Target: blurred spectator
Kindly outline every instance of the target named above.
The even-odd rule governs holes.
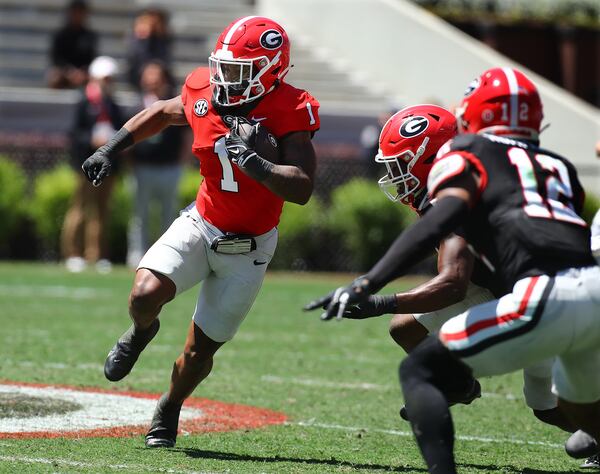
[[[369,124],[364,127],[361,132],[360,139],[364,161],[368,164],[368,173],[370,178],[379,177],[380,172],[385,169],[382,165],[381,169],[374,159],[379,149],[379,144],[378,144],[380,132],[387,121],[390,117],[403,107],[390,106],[387,110],[380,113],[376,124]]]
[[[591,244],[594,255],[600,264],[600,210],[598,210],[595,215],[591,225]],[[600,159],[600,139],[596,144],[596,156]]]
[[[48,73],[48,83],[50,87],[58,88],[81,87],[87,80],[87,71],[88,67],[96,55],[97,35],[85,26],[88,13],[87,4],[82,0],[74,0],[69,3],[66,13],[66,24],[53,36],[50,54],[51,66]]]
[[[171,38],[168,27],[168,16],[166,12],[160,9],[154,8],[150,8],[143,11],[134,19],[133,32],[128,45],[128,49],[127,58],[129,66],[129,71],[128,75],[131,85],[137,88],[140,86],[140,82],[141,72],[145,64],[152,60],[157,60],[170,67],[171,51]]]
[[[89,68],[89,80],[84,89],[75,110],[74,123],[71,132],[71,163],[77,175],[77,187],[70,206],[65,217],[61,239],[62,252],[68,269],[74,272],[82,271],[88,263],[95,263],[98,272],[108,272],[112,268],[107,256],[105,241],[105,227],[110,196],[114,181],[114,176],[109,177],[101,187],[93,187],[81,171],[82,162],[100,146],[104,145],[108,140],[124,123],[122,112],[111,97],[112,81],[118,69],[115,60],[106,56],[101,56],[93,60]]]
[[[127,264],[134,269],[149,248],[150,236],[150,209],[153,202],[160,206],[160,235],[166,230],[175,216],[178,185],[182,170],[181,159],[184,128],[171,126],[150,138],[137,144],[133,150],[133,168],[134,210],[129,227]],[[174,82],[166,66],[158,61],[151,61],[144,66],[141,73],[140,87],[142,91],[143,106],[148,107],[157,100],[171,98],[174,94]]]

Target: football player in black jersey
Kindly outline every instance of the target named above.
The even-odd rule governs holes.
[[[447,401],[472,391],[472,378],[507,373],[553,357],[553,391],[559,398],[559,405],[570,421],[596,440],[600,440],[600,320],[600,270],[591,253],[589,228],[579,216],[585,197],[574,168],[565,158],[539,147],[538,135],[542,118],[542,105],[536,87],[524,74],[512,68],[496,68],[484,72],[469,88],[458,112],[459,127],[465,132],[441,149],[428,177],[428,194],[437,204],[397,239],[379,262],[366,274],[332,294],[325,315],[341,318],[349,305],[360,304],[429,253],[443,238],[460,226],[475,253],[490,264],[501,281],[507,294],[499,299],[476,306],[446,322],[437,336],[429,336],[401,363],[400,376],[409,418],[419,446],[431,473],[456,473],[453,451],[454,433]]]
[[[392,295],[371,295],[368,300],[359,305],[348,306],[342,317],[350,319],[363,319],[386,314],[394,314],[390,327],[390,336],[408,353],[429,334],[438,332],[446,321],[472,307],[502,297],[506,292],[494,273],[472,254],[462,232],[456,231],[440,242],[437,255],[438,274],[430,280],[409,291]],[[410,207],[421,217],[430,207],[426,189],[426,182],[436,154],[441,146],[457,134],[456,118],[447,110],[436,105],[422,104],[407,107],[396,113],[384,124],[379,139],[379,151],[374,161],[385,164],[387,173],[379,180],[380,189],[394,202],[399,202]],[[524,393],[526,402],[538,419],[570,432],[574,431],[573,426],[558,409],[556,396],[551,392],[551,379],[552,359],[524,369]],[[480,384],[473,379],[473,390],[468,396],[452,402],[469,403],[481,395]],[[330,299],[326,297],[306,305],[305,310],[321,308]],[[408,419],[404,406],[399,413],[404,419]]]

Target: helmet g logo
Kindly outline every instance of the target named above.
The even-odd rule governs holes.
[[[414,116],[410,118],[401,124],[399,131],[400,135],[405,138],[411,138],[419,135],[425,131],[428,127],[429,121],[426,117],[420,116]]]
[[[271,50],[279,48],[283,43],[283,37],[281,33],[277,30],[271,29],[263,32],[259,40],[262,47]]]
[[[466,89],[464,93],[464,97],[468,97],[470,95],[479,87],[481,82],[479,77],[477,77],[477,78],[470,82]]]

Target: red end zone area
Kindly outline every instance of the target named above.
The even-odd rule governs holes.
[[[7,399],[12,400],[11,405],[16,403],[27,404],[28,400],[38,402],[48,399],[48,406],[61,403],[69,404],[69,410],[63,412],[50,410],[44,413],[27,413],[20,416],[18,411],[5,413],[0,419],[0,438],[113,437],[133,436],[146,433],[151,419],[156,401],[161,394],[137,392],[125,392],[60,385],[51,385],[4,381],[0,381],[0,404]],[[196,433],[251,429],[284,423],[287,419],[285,414],[262,408],[192,397],[187,400],[182,409],[179,427],[179,432]]]

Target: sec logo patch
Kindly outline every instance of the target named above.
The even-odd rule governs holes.
[[[194,110],[194,114],[200,117],[205,116],[208,111],[208,103],[206,99],[200,99],[195,102],[193,109]]]

